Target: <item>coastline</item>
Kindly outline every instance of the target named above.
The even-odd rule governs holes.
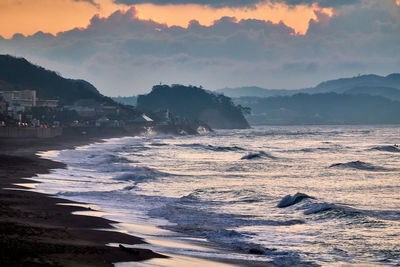
[[[61,203],[77,204],[75,202],[59,199],[53,196],[29,191],[24,187],[16,184],[30,184],[30,178],[38,174],[50,173],[51,169],[66,167],[61,163],[41,158],[35,154],[40,151],[65,149],[100,141],[104,138],[119,137],[124,136],[120,134],[97,136],[65,136],[48,139],[9,139],[1,138],[0,144],[0,265],[7,266],[113,266],[113,263],[139,261],[157,257],[162,258],[167,257],[147,249],[129,249],[105,246],[110,243],[133,244],[146,243],[143,239],[114,231],[107,231],[115,228],[111,225],[113,221],[98,217],[74,215],[71,212],[91,210],[89,208],[66,205],[57,205]]]
[[[36,153],[52,150],[74,149],[75,147],[103,141],[104,139],[131,136],[124,133],[103,134],[98,136],[94,134],[80,136],[76,134],[48,139],[0,139],[0,265],[11,266],[84,266],[131,266],[132,262],[137,262],[138,266],[156,265],[165,266],[276,266],[269,262],[247,261],[236,259],[197,258],[167,253],[161,254],[154,252],[152,247],[147,245],[146,238],[131,235],[120,231],[114,226],[118,222],[100,217],[85,215],[76,215],[72,213],[89,213],[93,211],[88,204],[71,201],[48,194],[39,193],[28,190],[29,184],[39,183],[30,179],[36,175],[49,173],[52,169],[65,168],[65,164],[40,157]],[[127,245],[121,249],[119,244]]]

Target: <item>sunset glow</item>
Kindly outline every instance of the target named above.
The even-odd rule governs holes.
[[[191,5],[178,5],[157,6],[148,4],[137,5],[138,17],[142,19],[151,19],[158,22],[165,23],[170,26],[175,25],[183,27],[187,27],[188,23],[193,19],[198,20],[201,25],[211,26],[214,21],[226,16],[231,17],[235,17],[239,20],[244,19],[255,19],[259,20],[270,21],[276,24],[281,22],[294,29],[297,33],[304,34],[307,30],[310,19],[317,19],[315,13],[317,10],[332,16],[333,13],[331,9],[320,9],[316,4],[311,7],[303,5],[289,8],[288,6],[281,4],[277,4],[273,5],[269,4],[259,5],[255,8],[227,8],[215,9],[207,6]]]
[[[70,0],[24,0],[22,1],[10,0],[5,3],[0,2],[0,35],[7,39],[18,33],[25,35],[30,35],[40,31],[47,33],[57,34],[58,32],[72,29],[78,27],[86,27],[89,23],[91,17],[96,14],[103,16],[108,16],[120,7],[107,0],[102,0],[99,8],[87,2],[77,2]]]
[[[101,17],[106,17],[118,10],[125,10],[129,8],[128,6],[114,4],[111,0],[102,0],[94,1],[98,6],[82,1],[78,2],[70,0],[24,0],[22,5],[20,1],[11,0],[5,3],[0,3],[0,35],[6,38],[11,38],[14,34],[19,33],[26,35],[31,35],[39,31],[55,34],[78,27],[79,28],[86,27],[93,16],[97,14]],[[150,4],[141,4],[135,6],[139,19],[153,20],[160,23],[165,23],[169,26],[177,26],[186,27],[191,20],[198,20],[200,24],[208,26],[213,24],[214,21],[226,16],[231,17],[235,17],[239,20],[244,19],[255,19],[259,20],[270,21],[277,24],[281,22],[294,29],[296,33],[303,34],[307,31],[310,19],[317,19],[314,11],[319,11],[332,16],[333,12],[332,9],[321,9],[316,5],[311,6],[301,5],[293,7],[289,7],[283,4],[268,4],[258,5],[254,8],[213,8],[208,6],[192,5],[172,5],[158,6]]]

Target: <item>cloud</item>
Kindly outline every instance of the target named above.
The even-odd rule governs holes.
[[[284,3],[290,5],[299,5],[304,4],[308,5],[317,4],[321,7],[337,7],[357,4],[361,2],[361,0],[268,0],[271,2],[280,3]]]
[[[76,29],[53,35],[41,33],[26,37],[18,34],[9,40],[0,38],[0,52],[26,57],[36,63],[57,71],[68,77],[87,79],[106,95],[132,95],[149,91],[152,85],[162,82],[201,85],[209,89],[249,85],[256,85],[268,88],[298,88],[312,86],[324,80],[364,73],[388,74],[399,70],[400,62],[400,36],[400,8],[391,0],[364,0],[360,5],[342,7],[337,15],[330,17],[320,11],[316,11],[317,19],[310,21],[310,26],[306,35],[296,35],[294,30],[284,24],[258,20],[238,20],[232,17],[221,18],[209,26],[204,26],[194,20],[186,28],[166,25],[149,20],[139,19],[135,8],[124,11],[118,11],[106,18],[94,16],[86,29]]]
[[[191,4],[204,5],[211,6],[216,8],[227,7],[252,7],[258,4],[265,3],[282,3],[293,6],[296,5],[308,5],[317,4],[321,7],[336,7],[355,4],[360,2],[362,0],[114,0],[115,3],[119,4],[132,5],[143,4],[166,5],[180,5]]]
[[[256,4],[268,2],[265,0],[222,0],[218,1],[214,0],[166,0],[168,1],[162,0],[114,0],[115,3],[120,4],[131,5],[144,4],[167,5],[181,5],[190,4],[205,5],[214,7],[218,8],[225,7],[243,7],[247,6],[247,7],[256,5]]]
[[[100,5],[93,0],[74,0],[72,1],[79,2],[86,2],[98,8],[100,8]]]

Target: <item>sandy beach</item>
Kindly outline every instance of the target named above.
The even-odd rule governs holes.
[[[156,265],[172,266],[275,266],[266,262],[251,262],[234,259],[204,259],[173,255],[162,255],[146,248],[127,248],[126,245],[138,245],[147,243],[144,239],[123,233],[114,228],[116,222],[99,217],[82,215],[94,213],[89,205],[58,198],[48,194],[39,193],[27,190],[30,185],[38,182],[28,179],[40,174],[47,174],[53,169],[66,168],[65,164],[41,158],[36,154],[43,151],[69,149],[96,142],[102,142],[103,138],[123,137],[126,133],[107,133],[81,135],[74,133],[55,138],[37,139],[11,139],[1,138],[0,144],[0,266],[112,266],[116,263],[124,263],[117,266],[132,266],[132,262],[149,260],[138,266]]]
[[[73,203],[68,201],[55,198],[49,195],[26,191],[22,187],[14,184],[29,183],[28,179],[21,179],[32,177],[38,174],[48,173],[51,169],[66,167],[61,163],[39,158],[36,153],[40,151],[69,148],[101,140],[92,136],[79,137],[72,136],[49,139],[0,139],[0,262],[0,266],[112,266],[112,263],[119,262],[138,261],[158,257],[166,257],[145,249],[129,249],[122,247],[110,247],[105,245],[109,243],[137,244],[146,242],[144,240],[128,235],[112,231],[93,229],[111,229],[112,221],[97,217],[71,215],[75,211],[84,211],[89,209],[77,206],[57,205],[59,203]]]

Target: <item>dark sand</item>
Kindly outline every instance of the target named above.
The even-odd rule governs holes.
[[[145,243],[142,239],[113,231],[93,230],[111,228],[112,221],[97,217],[72,215],[71,212],[89,210],[83,207],[57,205],[57,203],[74,203],[69,201],[58,199],[48,195],[22,190],[24,188],[12,184],[28,183],[31,181],[20,178],[29,178],[39,174],[47,173],[52,169],[65,167],[64,164],[40,158],[35,155],[38,151],[44,151],[70,148],[96,141],[100,141],[99,137],[71,135],[49,139],[0,139],[0,266],[110,266],[116,262],[138,261],[163,256],[147,249],[128,249],[105,246],[109,243],[134,244]]]

